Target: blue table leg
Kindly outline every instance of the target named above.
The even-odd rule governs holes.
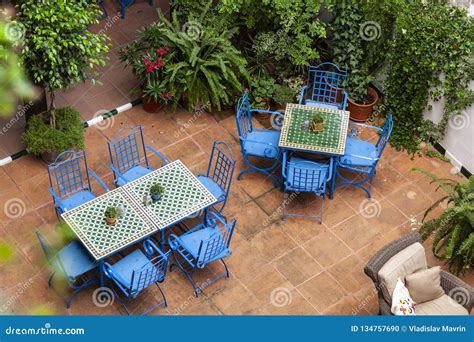
[[[99,263],[100,280],[100,287],[104,287],[105,283],[104,279],[105,275],[104,268],[104,260],[100,260]]]
[[[332,199],[333,199],[334,195],[335,184],[336,180],[337,168],[337,157],[332,157],[333,161],[333,169],[331,177],[331,184],[329,188],[329,198]]]
[[[161,246],[163,253],[165,249],[164,250],[165,246],[165,230],[163,229],[161,229]]]

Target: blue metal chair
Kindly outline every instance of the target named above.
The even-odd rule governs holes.
[[[117,187],[124,185],[153,171],[148,162],[147,149],[159,157],[164,165],[170,162],[168,159],[149,145],[145,145],[141,125],[134,127],[128,127],[120,129],[108,142],[109,153],[111,162],[111,168],[114,174],[114,182]]]
[[[320,223],[322,223],[323,211],[327,182],[331,179],[333,167],[333,158],[330,158],[328,164],[310,160],[303,159],[299,157],[295,156],[291,152],[285,151],[283,155],[283,165],[282,172],[284,179],[283,189],[284,191],[284,200],[282,206],[282,218],[284,219],[288,216],[299,216],[311,218],[319,218]],[[302,192],[313,193],[317,196],[322,196],[320,215],[314,215],[314,216],[287,212],[286,208],[291,201],[288,198],[288,191],[292,191],[298,194]]]
[[[219,141],[214,142],[206,174],[199,174],[197,177],[200,182],[219,200],[213,207],[217,212],[222,213],[228,198],[236,161],[229,146],[226,143]],[[217,204],[219,208],[216,207]]]
[[[112,265],[107,262],[104,263],[104,273],[118,288],[125,298],[122,298],[114,288],[113,290],[115,294],[128,314],[131,313],[127,306],[130,302],[151,285],[155,284],[159,290],[163,298],[159,303],[148,309],[142,314],[145,315],[161,305],[167,306],[166,298],[158,283],[162,283],[165,279],[167,269],[169,260],[170,252],[164,253],[149,239],[143,242],[143,246],[146,256],[139,248]]]
[[[370,199],[373,185],[373,181],[376,173],[376,166],[389,140],[393,127],[392,115],[390,114],[382,128],[358,123],[350,123],[351,131],[347,139],[344,156],[339,157],[336,161],[335,168],[335,175],[331,185],[332,193],[336,187],[347,185],[353,185],[365,191]],[[357,139],[358,131],[356,127],[361,127],[376,130],[380,135],[375,145],[368,141]],[[346,169],[360,173],[364,175],[363,180],[349,180],[341,175],[339,169]],[[362,186],[366,183],[369,183],[369,188]],[[336,182],[340,179],[340,183]]]
[[[207,286],[225,276],[229,277],[228,267],[223,259],[231,255],[230,244],[236,222],[236,220],[226,224],[227,220],[221,215],[211,211],[207,214],[211,216],[206,220],[207,224],[199,224],[179,237],[172,233],[168,239],[173,255],[174,262],[170,267],[171,272],[174,265],[181,269],[191,283],[194,289],[197,298],[202,291],[203,286]],[[197,285],[193,279],[193,275],[197,269],[203,269],[207,264],[219,260],[223,263],[225,270],[222,274],[202,285]]]
[[[129,6],[135,2],[135,0],[120,0],[121,8],[121,18],[124,19],[125,19],[125,8]],[[152,6],[153,6],[153,0],[148,0],[149,5]]]
[[[54,250],[40,232],[36,231],[37,238],[49,264],[53,271],[48,280],[48,287],[51,288],[53,278],[56,273],[60,273],[66,280],[69,286],[73,291],[65,301],[67,308],[70,308],[71,302],[76,294],[81,290],[99,281],[96,275],[97,273],[97,264],[95,259],[90,254],[79,242],[74,240],[58,251]],[[88,274],[92,275],[89,278]]]
[[[278,166],[281,151],[278,145],[280,136],[280,130],[283,119],[283,115],[278,112],[255,109],[250,108],[247,92],[244,92],[243,96],[238,101],[236,111],[236,120],[243,159],[248,168],[240,172],[237,178],[239,181],[243,174],[253,172],[260,172],[266,175],[272,179],[276,188],[278,186],[278,182],[274,175],[269,173]],[[258,129],[253,127],[251,113],[266,113],[271,115],[272,126],[279,130]],[[272,161],[271,165],[267,167],[260,167],[250,162],[249,157],[255,157]]]
[[[348,96],[346,90],[341,90],[343,87],[347,77],[347,70],[342,70],[335,64],[326,62],[318,65],[309,67],[308,72],[307,85],[302,88],[299,99],[299,104],[345,110],[346,108]]]
[[[105,190],[110,191],[104,183],[93,171],[88,169],[86,156],[84,151],[65,151],[58,155],[55,161],[48,166],[50,185],[49,190],[53,198],[54,205],[58,218],[61,213],[74,208],[95,198],[96,197],[91,188],[89,175],[92,175]]]

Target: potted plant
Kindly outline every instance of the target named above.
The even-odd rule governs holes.
[[[168,88],[166,84],[166,80],[159,81],[155,80],[151,80],[146,83],[143,89],[143,100],[142,104],[145,111],[150,112],[156,112],[164,105],[168,104],[171,99],[172,99],[172,95]]]
[[[90,31],[88,26],[98,23],[101,12],[96,3],[85,7],[83,2],[72,2],[64,0],[41,2],[34,0],[23,0],[20,5],[16,19],[24,30],[22,39],[17,40],[21,56],[21,62],[25,69],[34,83],[44,88],[49,94],[49,104],[48,109],[37,117],[31,117],[26,124],[28,128],[25,134],[25,139],[28,149],[39,155],[44,154],[46,160],[63,151],[77,145],[66,146],[68,132],[72,129],[76,134],[83,131],[77,129],[76,113],[72,114],[71,109],[58,110],[55,106],[55,92],[86,80],[94,81],[97,74],[92,68],[105,65],[105,55],[109,48],[107,35],[101,33],[97,34]],[[73,142],[82,145],[81,139],[74,135]],[[69,124],[65,118],[73,118],[73,123]],[[51,13],[54,13],[55,20],[50,21]],[[52,31],[55,35],[54,39],[50,39]],[[59,119],[58,114],[65,116]],[[64,136],[65,142],[60,141]]]
[[[373,113],[375,105],[377,105],[379,98],[377,91],[373,88],[369,86],[372,77],[353,77],[348,88],[349,97],[348,100],[348,109],[350,112],[350,120],[357,122],[366,122]]]
[[[260,109],[269,110],[271,100],[275,93],[276,87],[276,81],[272,78],[267,76],[267,77],[257,79],[251,83],[251,95],[253,99],[252,106],[253,108]],[[260,120],[268,120],[268,115],[264,113],[258,113],[256,117]]]
[[[445,261],[452,272],[458,275],[467,272],[474,263],[474,176],[471,176],[467,181],[460,183],[450,179],[443,178],[439,178],[432,174],[421,169],[414,169],[414,171],[422,172],[432,179],[432,183],[447,192],[447,195],[442,197],[430,206],[426,211],[423,218],[423,223],[420,228],[420,232],[424,240],[433,235],[434,235],[432,250],[434,255],[441,260]],[[446,202],[447,207],[439,217],[425,222],[427,215],[441,203]]]
[[[150,195],[154,203],[160,200],[165,191],[165,188],[161,185],[158,183],[154,183],[150,188]]]
[[[55,109],[55,122],[56,124],[54,128],[50,125],[48,114],[46,112],[38,115],[33,116],[29,119],[27,128],[21,137],[26,144],[29,152],[35,155],[41,156],[47,164],[55,160],[57,155],[62,152],[71,148],[84,149],[84,127],[80,113],[74,109],[69,107]]]
[[[110,207],[107,207],[104,213],[105,219],[107,224],[110,225],[115,225],[117,221],[117,220],[120,216],[120,210],[118,207],[112,206],[108,206]]]
[[[283,84],[278,84],[275,86],[275,90],[274,94],[272,98],[275,103],[276,103],[277,107],[276,109],[283,109],[285,108],[287,103],[293,103],[295,100],[295,94],[293,90],[287,85]]]
[[[322,114],[320,113],[316,113],[312,116],[310,124],[310,130],[313,132],[318,133],[324,131],[324,118]]]

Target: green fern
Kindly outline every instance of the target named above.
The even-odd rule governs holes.
[[[166,45],[176,52],[173,63],[168,67],[167,77],[175,95],[173,105],[175,109],[180,98],[186,100],[189,110],[195,107],[200,103],[210,106],[214,106],[219,110],[224,106],[229,104],[232,98],[242,92],[243,86],[242,82],[248,82],[249,77],[246,67],[246,60],[232,44],[230,38],[236,33],[237,29],[218,34],[214,31],[203,28],[201,33],[191,36],[183,29],[184,25],[179,22],[175,13],[172,14],[171,22],[167,20],[161,12],[159,12],[161,22],[156,29]]]
[[[474,176],[471,176],[468,181],[461,183],[448,179],[439,178],[435,175],[421,169],[413,169],[416,171],[421,172],[432,179],[431,183],[438,185],[437,190],[441,188],[447,192],[447,196],[445,196],[427,209],[423,218],[423,222],[428,214],[442,201],[447,200],[448,208],[437,218],[424,222],[420,228],[420,232],[424,240],[433,235],[433,240],[432,247],[434,255],[448,264],[451,271],[456,274],[462,274],[469,270],[474,263]]]

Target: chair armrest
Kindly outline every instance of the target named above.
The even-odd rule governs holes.
[[[349,123],[349,127],[353,126],[357,126],[372,129],[374,129],[381,132],[383,129],[381,127],[375,126],[359,123],[353,122],[352,121]]]
[[[343,103],[342,103],[343,105],[342,110],[346,110],[347,106],[348,94],[346,90],[343,90]]]
[[[379,283],[378,272],[389,259],[396,254],[412,244],[417,242],[421,243],[422,241],[420,234],[417,232],[413,232],[409,234],[389,243],[373,256],[368,262],[364,269],[365,274],[369,276],[377,286]]]
[[[51,187],[49,187],[49,190],[52,196],[54,201],[65,210],[67,210],[67,209],[64,205],[63,201],[55,194],[53,188]]]
[[[92,170],[88,170],[89,174],[103,187],[106,192],[110,191],[110,190],[105,184]]]
[[[111,168],[116,176],[119,178],[120,178],[127,183],[130,181],[123,175],[111,164]]]
[[[145,145],[145,148],[148,149],[157,156],[163,161],[165,165],[169,163],[168,157],[167,159],[163,154],[162,154],[152,147],[148,145]]]
[[[170,234],[168,238],[168,242],[172,250],[178,252],[187,263],[193,267],[195,266],[193,262],[188,256],[192,256],[189,254],[183,254],[179,248],[180,245],[184,250],[188,251],[190,249],[187,249],[185,245],[179,237],[174,234]]]
[[[326,180],[328,183],[331,180],[333,171],[334,163],[333,158],[330,158],[329,165],[328,176]]]
[[[441,285],[447,295],[464,307],[470,313],[471,310],[474,303],[474,291],[472,287],[455,276],[441,269],[440,277],[441,275]]]
[[[169,252],[165,254],[156,246],[151,239],[148,239],[143,242],[143,247],[146,252],[148,257],[149,257],[155,253],[155,252],[160,256],[166,259],[169,257]]]
[[[299,98],[299,103],[300,105],[304,103],[303,102],[304,97],[307,87],[308,86],[303,86],[305,87],[302,87]]]

